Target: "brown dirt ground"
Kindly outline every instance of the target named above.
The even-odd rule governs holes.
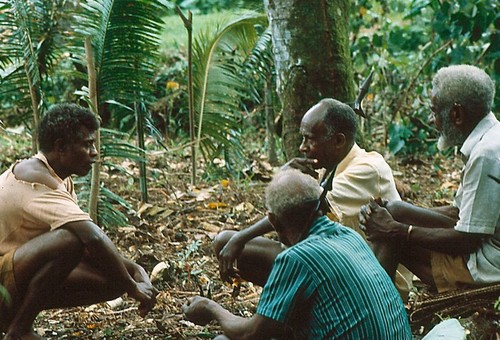
[[[223,180],[216,183],[200,183],[194,188],[190,186],[190,163],[188,159],[168,159],[165,154],[152,155],[149,185],[149,205],[140,205],[138,194],[138,182],[131,183],[113,172],[103,174],[107,186],[130,202],[141,213],[130,218],[130,226],[107,231],[121,252],[143,265],[149,273],[161,262],[164,269],[154,282],[159,291],[157,306],[144,320],[136,314],[136,303],[125,297],[113,307],[106,303],[85,307],[60,310],[43,311],[38,317],[35,325],[38,333],[49,339],[200,339],[212,338],[221,330],[215,323],[202,327],[183,320],[181,309],[187,298],[201,293],[211,297],[236,314],[249,317],[254,311],[259,298],[260,288],[244,282],[238,296],[233,298],[233,288],[219,281],[217,266],[210,245],[213,238],[220,230],[233,228],[237,229],[250,225],[264,214],[263,193],[266,183],[261,180],[247,180],[237,183]],[[390,160],[396,178],[403,184],[406,193],[405,200],[425,206],[443,205],[449,203],[459,180],[461,163],[457,158],[448,159],[440,156],[433,159]],[[271,167],[263,160],[254,162],[253,172],[260,178],[269,178]],[[414,334],[417,339],[429,328],[416,325]],[[126,162],[121,164],[134,173],[138,173],[135,164]],[[493,339],[498,329],[485,339]]]

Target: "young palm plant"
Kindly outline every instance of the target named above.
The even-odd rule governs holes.
[[[197,134],[196,143],[205,159],[211,159],[218,156],[222,153],[227,158],[229,151],[234,154],[241,154],[242,146],[239,137],[241,129],[241,100],[245,97],[244,92],[248,91],[248,79],[242,76],[241,66],[251,53],[259,37],[258,26],[267,26],[267,19],[264,14],[251,12],[232,20],[223,17],[204,28],[196,37],[193,44],[193,84],[195,119]]]
[[[43,78],[49,75],[53,66],[62,54],[60,49],[62,41],[66,40],[65,30],[61,26],[64,15],[62,9],[66,1],[62,0],[47,1],[41,0],[0,0],[0,59],[1,83],[0,96],[3,99],[0,108],[8,106],[15,106],[14,112],[24,114],[20,121],[31,119],[32,123],[32,152],[36,153],[38,148],[37,144],[36,129],[44,108],[43,91]],[[32,117],[28,116],[27,107],[31,107]]]
[[[158,58],[159,34],[163,23],[161,17],[165,14],[167,9],[161,1],[141,0],[102,1],[87,0],[82,3],[83,10],[80,16],[78,31],[84,38],[90,37],[95,56],[94,60],[96,72],[97,104],[97,110],[107,107],[109,103],[118,103],[113,107],[115,111],[123,111],[126,115],[133,114],[136,122],[137,142],[142,157],[139,161],[140,172],[141,198],[143,202],[147,202],[146,168],[144,146],[144,128],[147,115],[146,104],[152,99],[152,90],[151,83],[156,67]]]
[[[85,65],[83,47],[84,38],[91,35],[96,54],[96,63],[98,74],[99,105],[103,105],[108,99],[115,99],[133,107],[144,107],[143,103],[148,97],[147,83],[154,67],[154,59],[150,58],[158,48],[154,44],[160,24],[163,7],[159,1],[81,1],[83,8],[75,7],[73,2],[65,0],[0,0],[0,72],[1,78],[0,99],[0,109],[6,108],[16,113],[35,112],[35,125],[38,120],[40,110],[48,106],[44,99],[44,77],[51,74],[52,67],[66,53],[70,52],[74,59]],[[110,201],[126,206],[125,201],[99,185],[100,193],[99,209],[108,208],[100,212],[99,221],[107,227],[111,221],[120,226],[126,219],[124,215],[118,216],[118,211],[110,206]],[[144,157],[136,157],[144,151],[127,143],[114,144],[110,141],[124,140],[125,136],[119,136],[115,136],[103,143],[104,155],[122,156],[145,162]],[[72,34],[73,29],[66,18],[82,18],[75,15],[79,12],[85,20],[76,21],[83,35]],[[73,36],[73,46],[65,37]],[[23,122],[25,118],[20,118],[17,122]],[[33,152],[38,148],[34,143]],[[89,190],[84,186],[83,193]],[[32,139],[36,142],[36,136]]]

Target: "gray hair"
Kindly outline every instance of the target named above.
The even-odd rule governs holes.
[[[357,125],[356,114],[350,106],[335,99],[329,98],[324,98],[319,103],[326,107],[326,110],[324,118],[326,133],[325,137],[330,138],[336,133],[343,133],[349,141],[354,141],[357,130]]]
[[[482,70],[472,65],[455,65],[447,67],[441,68],[435,76],[432,82],[433,88],[437,90],[435,100],[436,104],[440,109],[440,111],[448,111],[455,104],[460,104],[465,110],[466,114],[478,117],[483,117],[490,112],[492,107],[495,93],[494,83],[490,77]]]
[[[306,204],[319,199],[322,189],[316,180],[312,177],[303,173],[296,169],[286,169],[277,173],[266,189],[265,195],[266,199],[266,206],[270,212],[278,216],[282,216],[293,209],[298,208]]]

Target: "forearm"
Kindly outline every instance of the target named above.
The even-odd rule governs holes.
[[[129,259],[122,257],[123,262],[128,272],[133,278],[136,282],[139,281],[143,282],[145,281],[149,281],[149,276],[143,267],[134,262]]]
[[[455,255],[461,255],[468,254],[476,250],[479,246],[481,241],[482,235],[461,232],[457,231],[452,228],[429,228],[406,224],[402,223],[398,223],[398,231],[393,234],[395,238],[402,242],[407,242],[408,245],[422,247],[434,251]]]
[[[254,238],[265,234],[274,230],[267,216],[266,216],[251,226],[240,231],[234,235],[235,239],[240,243],[245,244],[249,241]]]
[[[281,337],[285,334],[284,329],[284,324],[260,315],[256,314],[249,318],[245,318],[234,315],[212,300],[198,296],[188,299],[188,301],[182,308],[183,313],[187,319],[199,325],[205,325],[214,319],[219,323],[223,330],[225,335],[232,339],[262,339],[262,340]]]
[[[223,331],[226,336],[233,340],[240,339],[255,339],[251,327],[251,319],[241,317],[234,315],[215,302],[211,302],[207,307],[212,318],[217,321],[220,325]]]
[[[401,201],[393,201],[388,203],[386,207],[393,217],[396,220],[400,222],[426,228],[453,228],[458,220],[458,209],[450,206],[445,207],[427,208],[420,207]]]

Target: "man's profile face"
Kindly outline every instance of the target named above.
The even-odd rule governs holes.
[[[442,151],[446,149],[454,146],[463,144],[465,138],[462,132],[455,126],[451,120],[450,115],[450,110],[446,108],[439,107],[436,103],[438,102],[439,91],[437,89],[433,88],[431,95],[431,109],[435,124],[437,129],[440,133],[437,145],[438,150]]]
[[[90,131],[86,128],[82,126],[77,133],[76,140],[72,143],[66,145],[62,154],[62,163],[67,173],[74,174],[80,176],[85,176],[90,170],[92,168],[92,164],[96,161],[97,153],[94,143],[95,143],[95,131]]]
[[[315,168],[331,168],[330,164],[332,160],[332,138],[328,136],[328,132],[324,123],[324,111],[317,105],[316,105],[306,113],[302,119],[300,127],[300,133],[303,138],[299,150],[309,159],[315,159],[319,162],[315,163]]]

